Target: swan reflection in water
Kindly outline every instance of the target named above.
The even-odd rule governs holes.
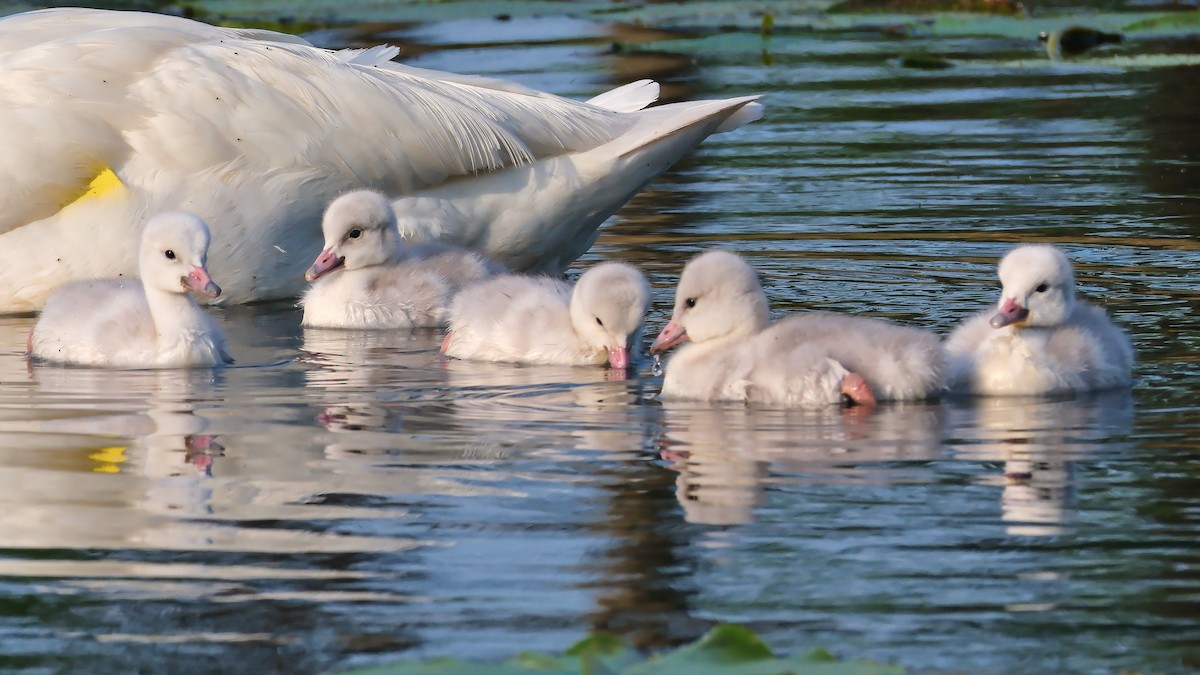
[[[753,520],[754,509],[763,503],[765,483],[782,481],[867,481],[880,479],[871,465],[884,462],[929,460],[939,456],[941,436],[941,410],[936,404],[895,404],[872,409],[785,410],[739,405],[715,405],[666,401],[663,406],[664,430],[658,441],[661,455],[677,473],[676,495],[688,522],[715,525],[745,524]]]
[[[999,397],[947,402],[947,437],[955,439],[950,446],[960,458],[1003,463],[1003,472],[982,477],[980,484],[1002,487],[1001,514],[1008,534],[1016,536],[1051,536],[1061,534],[1070,520],[1076,492],[1075,462],[1102,445],[1111,446],[1110,437],[1131,434],[1134,404],[1129,390],[1067,399],[1007,398]]]
[[[646,396],[645,385],[631,369],[614,369],[601,366],[554,366],[489,363],[447,360],[448,383],[462,394],[455,397],[454,408],[460,420],[489,442],[528,448],[545,453],[579,451],[604,453],[625,458],[648,447],[649,425],[656,425],[657,411],[642,404]]]
[[[118,390],[133,406],[146,405],[142,412],[100,412],[96,414],[80,414],[42,421],[40,430],[44,432],[128,439],[128,445],[107,447],[96,453],[97,472],[135,471],[151,479],[211,477],[215,458],[224,456],[224,448],[215,436],[209,433],[210,421],[196,413],[196,407],[214,399],[217,371],[201,370],[104,371],[84,369],[46,367],[33,370],[39,394],[80,401],[84,410],[93,405],[101,409],[112,405],[111,393]],[[168,502],[162,508],[177,512],[185,506],[180,503]]]
[[[223,447],[209,429],[209,420],[195,412],[212,399],[214,372],[185,370],[129,371],[36,366],[30,370],[34,420],[4,423],[0,439],[4,469],[4,514],[0,519],[0,536],[12,546],[94,548],[154,546],[176,549],[205,545],[209,536],[179,520],[211,516],[213,496],[211,475],[223,455]]]
[[[336,440],[326,443],[324,453],[327,459],[342,461],[380,461],[412,445],[411,411],[430,402],[430,393],[440,391],[444,385],[436,350],[439,338],[433,330],[345,330],[304,328],[301,359],[310,367],[304,372],[306,396],[316,411],[315,418],[320,426],[337,435]]]
[[[443,460],[450,454],[464,461],[486,461],[504,458],[515,448],[538,450],[552,447],[622,452],[642,447],[645,434],[638,420],[656,414],[635,404],[641,399],[641,382],[622,371],[599,367],[532,366],[447,359],[438,352],[442,334],[436,332],[304,330],[304,358],[312,367],[306,373],[308,397],[317,410],[316,420],[334,436],[326,446],[326,458],[342,461],[379,462],[403,455],[414,461],[437,455]]]

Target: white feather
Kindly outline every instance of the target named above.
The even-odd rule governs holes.
[[[339,50],[334,54],[345,62],[359,65],[372,66],[384,65],[400,54],[400,48],[392,45],[379,45],[364,49],[345,49]]]
[[[653,80],[643,79],[613,89],[596,96],[588,100],[589,104],[619,112],[634,112],[645,108],[658,99],[660,92],[660,85]]]

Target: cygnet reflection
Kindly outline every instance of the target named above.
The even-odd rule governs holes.
[[[981,478],[981,484],[1001,487],[1001,517],[1007,524],[1006,533],[1017,536],[1049,536],[1061,534],[1071,518],[1076,493],[1075,462],[1087,456],[1110,436],[1130,434],[1132,428],[1133,402],[1128,390],[1064,400],[1037,398],[986,398],[947,404],[947,437],[956,439],[951,448],[962,458],[1003,463],[1002,473]]]
[[[6,452],[5,516],[0,517],[0,536],[14,545],[56,547],[104,547],[139,545],[152,541],[171,548],[187,548],[203,543],[204,535],[194,542],[187,527],[175,527],[179,518],[203,518],[212,512],[212,492],[210,478],[225,449],[211,432],[209,420],[195,412],[212,392],[214,372],[185,370],[116,371],[38,366],[31,373],[37,418],[12,431],[28,433],[39,451],[18,458]]]
[[[645,383],[630,372],[597,366],[565,366],[521,365],[447,360],[446,365],[447,383],[455,393],[453,409],[461,427],[471,429],[480,441],[499,445],[524,447],[545,453],[559,451],[585,451],[626,455],[649,447],[659,416],[656,407],[642,404],[646,394]]]
[[[107,448],[96,456],[124,457],[117,467],[99,468],[105,470],[135,471],[150,479],[140,503],[147,511],[177,515],[207,515],[210,511],[211,493],[202,479],[212,476],[214,461],[224,455],[224,448],[215,436],[209,434],[210,421],[195,413],[197,402],[212,394],[215,373],[183,370],[139,371],[117,374],[78,369],[40,369],[37,376],[42,393],[83,395],[98,401],[115,389],[127,396],[143,397],[148,407],[141,413],[122,413],[45,421],[43,430],[97,436],[110,436],[130,439],[123,452],[119,446]]]
[[[381,493],[481,494],[510,489],[489,485],[482,478],[503,476],[503,472],[483,477],[476,467],[504,462],[514,455],[545,457],[578,450],[623,452],[646,447],[648,435],[636,421],[657,411],[633,404],[640,398],[640,381],[609,379],[607,367],[522,366],[446,359],[437,351],[441,338],[437,332],[345,331],[305,330],[304,355],[307,399],[313,407],[313,417],[324,430],[320,439],[329,472],[356,477],[360,485],[386,484]]]
[[[941,439],[941,408],[934,404],[886,405],[873,410],[856,408],[813,411],[663,402],[663,431],[658,440],[660,454],[678,474],[675,492],[689,522],[718,525],[751,523],[755,509],[764,499],[763,483],[767,480],[796,482],[878,480],[872,465],[883,462],[928,460],[938,456]]]
[[[300,359],[310,368],[304,373],[309,394],[317,399],[336,397],[344,393],[355,393],[358,400],[362,395],[375,393],[390,385],[438,385],[441,379],[441,358],[437,350],[441,340],[440,333],[432,330],[344,330],[304,328]]]
[[[406,422],[409,403],[429,402],[444,385],[440,357],[437,352],[440,336],[433,330],[342,330],[305,328],[303,333],[302,360],[310,367],[305,371],[306,395],[315,409],[314,417],[320,426],[338,435],[338,439],[325,445],[325,454],[328,459],[372,462],[388,457],[410,444],[412,435]]]

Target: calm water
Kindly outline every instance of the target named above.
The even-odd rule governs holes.
[[[1123,69],[1105,62],[1051,65],[1030,40],[924,38],[900,42],[869,32],[759,36],[705,31],[612,54],[611,41],[636,44],[650,35],[573,19],[374,26],[376,40],[425,45],[410,62],[426,67],[494,74],[574,97],[645,75],[663,79],[667,99],[767,93],[768,117],[734,135],[717,137],[627,205],[580,265],[617,257],[645,268],[657,292],[651,331],[665,323],[675,276],[692,253],[718,244],[743,250],[759,269],[777,312],[826,309],[895,318],[944,332],[993,301],[995,260],[1015,241],[1055,241],[1074,256],[1083,294],[1101,303],[1132,336],[1139,355],[1134,391],[1080,399],[950,402],[820,414],[662,403],[648,368],[626,381],[608,380],[605,370],[446,363],[436,352],[442,335],[301,330],[297,311],[286,303],[221,311],[240,365],[220,372],[103,372],[28,365],[21,353],[32,318],[0,318],[0,669],[174,672],[307,672],[434,656],[500,661],[523,649],[558,651],[592,629],[616,631],[651,649],[693,640],[717,620],[748,624],[783,654],[818,646],[928,671],[1049,672],[1183,671],[1200,664],[1200,421],[1196,408],[1200,322],[1194,271],[1200,264],[1200,69]],[[951,55],[960,66],[935,72],[900,69],[888,58],[921,49]],[[330,46],[364,41],[361,31],[313,35]],[[1125,54],[1156,50],[1153,43],[1130,42]]]

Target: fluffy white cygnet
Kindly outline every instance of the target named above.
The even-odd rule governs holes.
[[[1047,245],[1018,246],[1003,257],[997,271],[1003,287],[997,311],[987,311],[964,322],[946,341],[948,360],[947,384],[950,391],[986,395],[1038,395],[1080,392],[1130,386],[1132,375],[1133,351],[1126,335],[1113,324],[1102,309],[1075,299],[1073,269],[1063,252]]]
[[[312,327],[367,329],[436,327],[445,324],[451,299],[465,285],[503,271],[503,267],[470,250],[445,244],[403,245],[391,202],[380,193],[364,190],[347,193],[330,203],[323,220],[324,249],[305,275],[307,280],[314,282],[301,301],[304,311],[302,325]]]
[[[583,365],[608,363],[612,368],[627,369],[637,352],[650,299],[650,289],[643,275],[629,264],[611,262],[598,265],[585,271],[573,287],[567,282],[552,278],[505,275],[468,287],[455,299],[451,310],[450,331],[442,347],[443,354],[456,358],[538,364]]]
[[[841,402],[844,395],[858,404],[871,404],[877,400],[918,400],[934,397],[941,388],[942,350],[936,337],[930,333],[882,320],[817,312],[789,318],[768,327],[768,303],[754,270],[738,255],[725,251],[712,251],[696,257],[685,266],[678,285],[673,316],[651,347],[651,353],[662,352],[681,342],[690,342],[669,362],[662,386],[665,398],[745,401],[792,407],[820,407]]]
[[[135,368],[154,367],[199,367],[220,365],[231,362],[222,328],[187,295],[190,290],[214,298],[222,292],[210,277],[205,264],[211,234],[203,220],[189,213],[171,212],[155,216],[146,223],[141,239],[139,262],[140,279],[81,281],[61,287],[50,296],[30,335],[28,348],[32,356],[49,361],[94,366]]]

